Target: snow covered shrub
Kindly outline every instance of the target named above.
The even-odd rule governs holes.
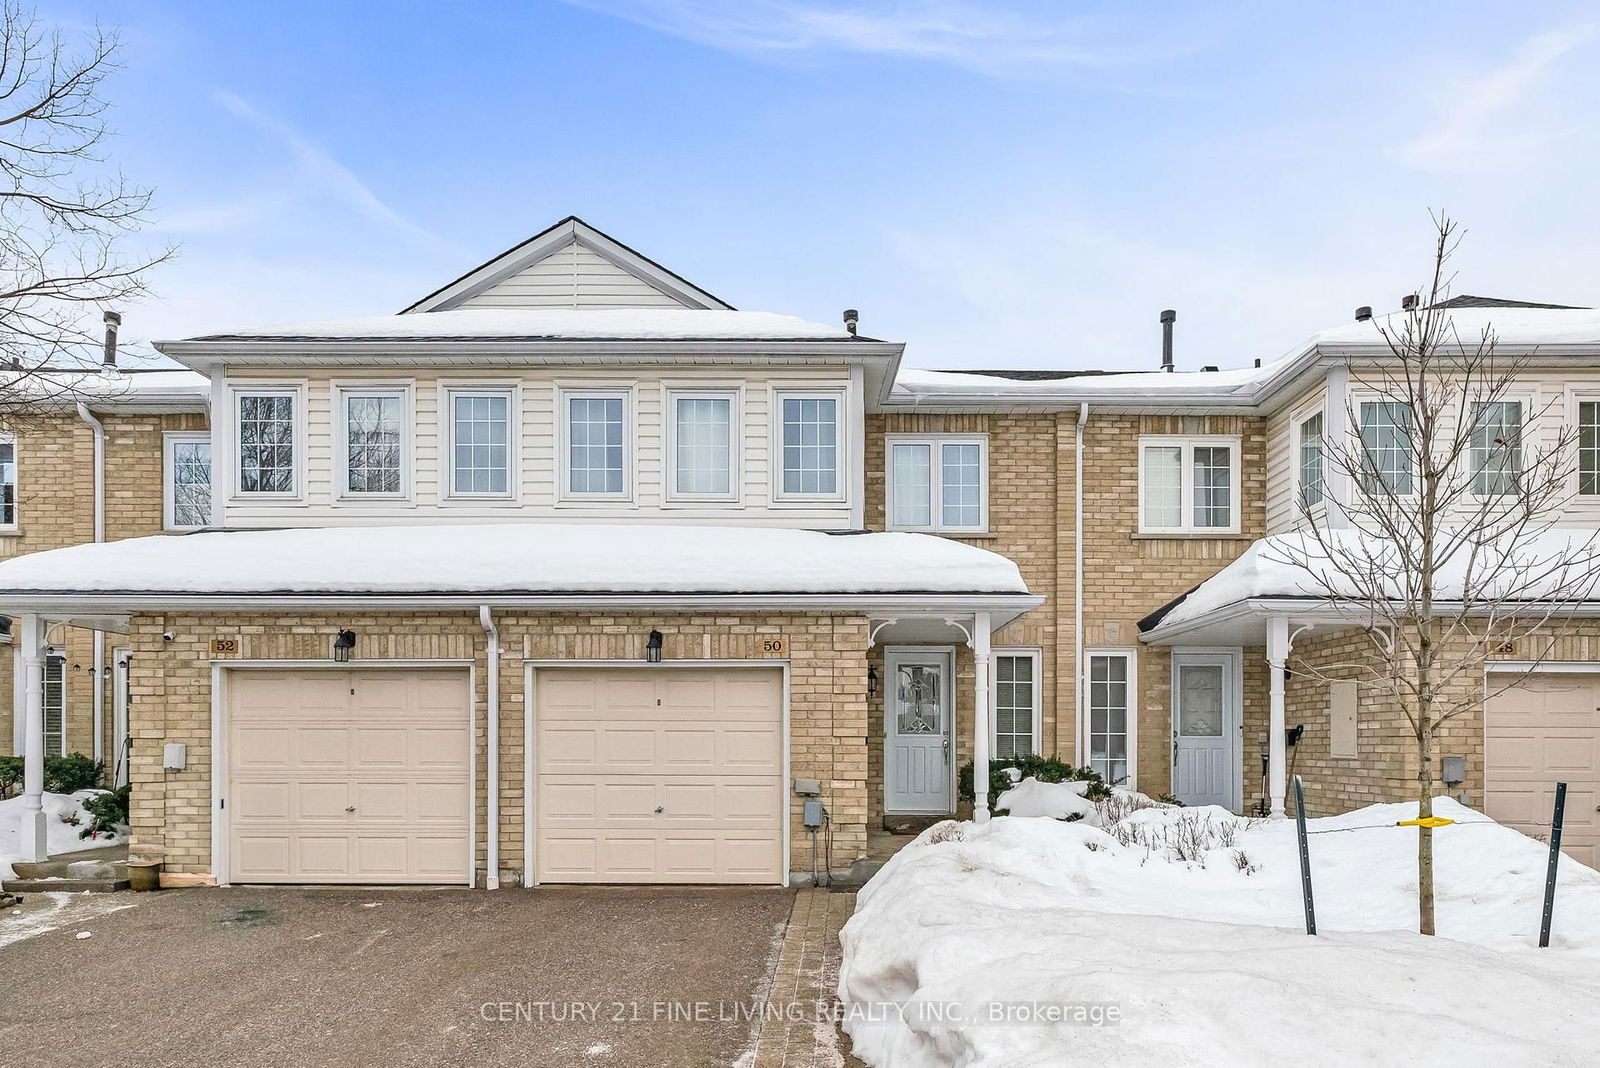
[[[1160,807],[1159,803],[1142,794],[1131,792],[1117,792],[1097,801],[1097,821],[1102,828],[1110,831],[1133,813],[1141,810]]]
[[[990,761],[990,779],[989,796],[992,800],[1012,788],[1014,784],[1006,769],[1015,769],[1020,772],[1019,778],[1032,778],[1044,783],[1058,783],[1066,781],[1081,781],[1090,783],[1083,795],[1094,802],[1110,796],[1111,792],[1099,775],[1088,767],[1078,767],[1052,758],[1031,755]],[[968,802],[974,802],[973,764],[969,762],[960,767],[958,781],[958,799]]]
[[[1147,855],[1157,855],[1171,862],[1204,866],[1207,856],[1216,849],[1233,849],[1239,831],[1246,823],[1230,814],[1217,815],[1203,810],[1189,810],[1165,819],[1123,819],[1106,829],[1121,845],[1145,849]]]
[[[80,752],[65,756],[47,757],[44,763],[44,790],[48,792],[70,794],[80,790],[97,788],[100,784],[104,770],[103,762],[96,761]]]
[[[962,841],[965,837],[959,822],[954,820],[947,820],[933,826],[924,834],[923,845],[934,845],[952,841]]]
[[[80,831],[80,838],[91,839],[103,836],[111,838],[124,831],[128,823],[131,786],[125,785],[113,790],[96,794],[82,801],[82,807],[92,818],[91,826]]]
[[[1233,858],[1236,869],[1246,875],[1254,874],[1259,869],[1249,857],[1243,849],[1234,849]]]

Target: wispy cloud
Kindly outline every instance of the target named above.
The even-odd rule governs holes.
[[[389,206],[355,173],[288,123],[266,113],[236,94],[220,90],[215,93],[216,100],[231,113],[271,135],[289,151],[300,171],[323,191],[367,218],[421,241],[440,247],[449,247],[441,239]]]
[[[1112,68],[1144,63],[1192,50],[1194,46],[1144,37],[1142,44],[1130,47],[1125,29],[1110,40],[1110,29],[1094,16],[1062,17],[1054,4],[1033,15],[992,0],[895,0],[885,3],[843,3],[824,0],[562,0],[569,5],[603,13],[711,47],[744,54],[837,51],[891,56],[937,62],[998,76],[1033,76],[1054,68]]]
[[[1511,61],[1479,77],[1448,84],[1436,124],[1397,150],[1401,160],[1417,167],[1445,169],[1473,165],[1490,158],[1519,154],[1575,132],[1574,125],[1560,117],[1563,109],[1544,106],[1552,95],[1545,91],[1558,63],[1575,50],[1595,39],[1600,26],[1588,23],[1534,35],[1519,46]]]

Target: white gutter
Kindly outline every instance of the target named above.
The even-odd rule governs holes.
[[[1075,429],[1074,530],[1074,672],[1075,686],[1074,707],[1075,713],[1074,766],[1083,766],[1085,716],[1083,709],[1086,688],[1083,663],[1084,651],[1084,585],[1083,570],[1084,552],[1083,548],[1084,460],[1083,454],[1086,424],[1089,417],[1089,403],[1080,403]]]
[[[81,400],[76,406],[78,416],[90,429],[93,435],[93,540],[98,543],[105,541],[105,432],[103,424]],[[95,629],[93,633],[92,662],[92,713],[93,735],[92,748],[94,760],[101,761],[104,757],[103,735],[104,719],[105,636],[103,630]]]
[[[500,638],[488,603],[479,606],[479,621],[487,635],[486,716],[487,740],[487,773],[486,840],[487,844],[486,865],[486,888],[492,890],[499,889],[500,852],[499,847],[499,797],[500,789],[499,776],[500,764],[499,741],[499,682]]]

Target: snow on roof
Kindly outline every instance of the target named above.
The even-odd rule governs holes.
[[[1208,395],[1239,393],[1248,395],[1275,373],[1278,363],[1261,367],[1223,371],[1098,373],[1046,378],[1018,379],[977,373],[914,369],[902,369],[896,377],[895,393],[924,397],[973,397],[996,396],[1025,398],[1062,394],[1093,396],[1175,392]]]
[[[1353,583],[1329,565],[1329,556],[1311,533],[1297,531],[1273,535],[1257,540],[1224,569],[1199,585],[1163,616],[1153,630],[1170,629],[1243,601],[1259,598],[1360,598],[1372,592]],[[1526,595],[1547,595],[1579,599],[1586,581],[1591,587],[1600,574],[1600,530],[1553,528],[1519,538],[1506,558],[1520,563],[1519,584],[1527,583]],[[1399,551],[1374,534],[1355,529],[1324,531],[1324,536],[1335,551],[1344,554],[1347,544],[1360,554],[1358,559],[1380,562]],[[1433,595],[1442,602],[1461,597],[1472,546],[1470,542],[1441,565]],[[1481,553],[1475,564],[1474,586],[1481,589],[1489,585],[1496,571]],[[1545,575],[1550,589],[1541,591],[1527,575]],[[1561,567],[1561,561],[1572,561],[1571,567]],[[1382,569],[1397,575],[1397,567]]]
[[[1465,345],[1476,346],[1485,329],[1492,329],[1500,349],[1519,350],[1541,346],[1600,345],[1600,309],[1478,306],[1450,308],[1449,316],[1457,334]],[[1315,333],[1305,344],[1334,349],[1355,345],[1383,345],[1378,328],[1380,323],[1393,331],[1400,331],[1407,313],[1397,312],[1362,322],[1353,322]]]
[[[188,341],[281,340],[531,340],[535,341],[596,340],[764,340],[847,341],[853,338],[843,327],[812,323],[793,316],[766,312],[662,308],[577,309],[559,308],[516,309],[471,308],[252,327],[193,338]]]
[[[1028,590],[1015,564],[994,552],[931,535],[904,533],[836,535],[803,530],[642,524],[610,525],[542,523],[291,529],[156,536],[37,552],[0,563],[0,591],[16,594],[80,593],[268,595],[273,594],[866,594],[931,593],[1026,595]]]
[[[82,370],[62,368],[43,371],[32,370],[0,376],[0,390],[4,390],[10,400],[48,405],[71,404],[82,400],[97,407],[202,400],[209,394],[210,384],[207,376],[188,370],[135,371],[106,374],[97,366]]]

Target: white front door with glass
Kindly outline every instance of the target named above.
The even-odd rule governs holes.
[[[885,760],[885,812],[901,814],[938,814],[952,812],[952,723],[951,706],[952,656],[950,650],[892,650],[886,653],[884,698],[886,747]]]
[[[1173,794],[1186,805],[1216,805],[1236,810],[1240,767],[1238,752],[1239,716],[1234,678],[1235,656],[1229,653],[1175,653],[1173,657]]]

